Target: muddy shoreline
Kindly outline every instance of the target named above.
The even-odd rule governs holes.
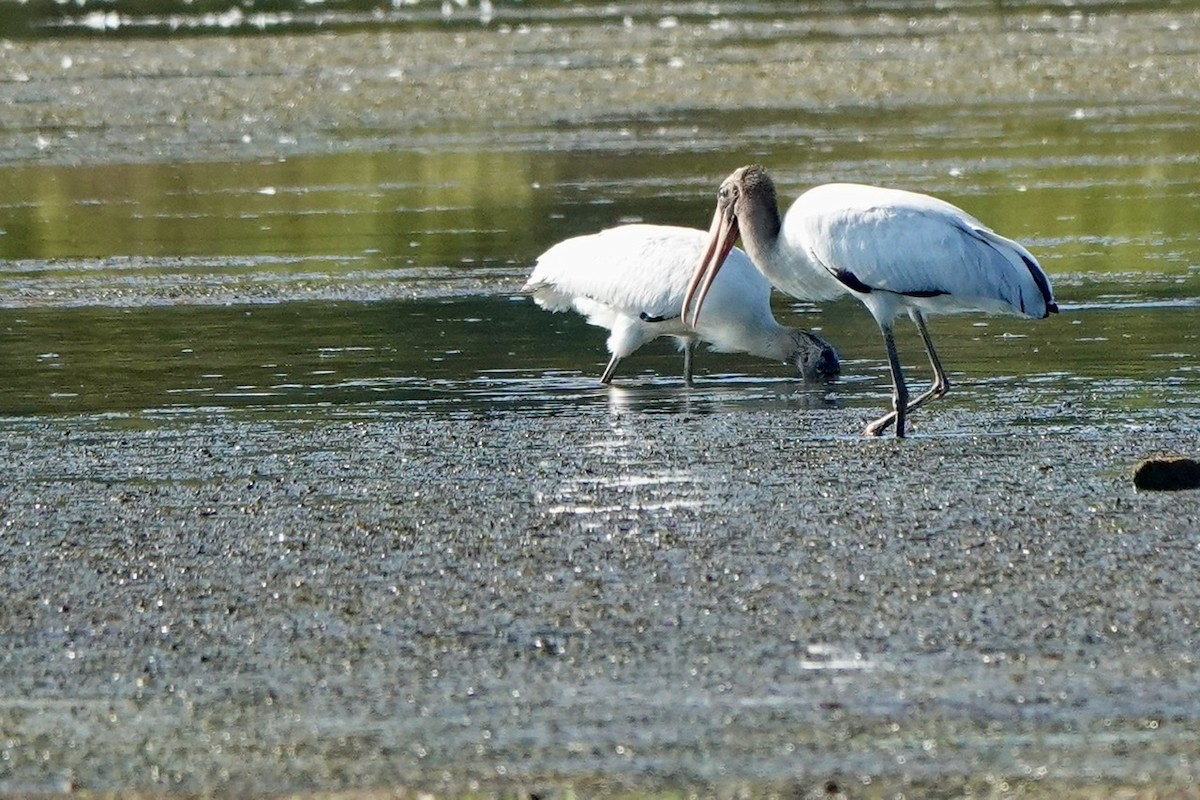
[[[692,117],[712,122],[757,110],[792,111],[798,120],[836,110],[964,105],[985,96],[994,102],[1047,105],[1048,114],[1099,91],[1111,105],[1190,103],[1199,55],[1180,41],[1181,33],[1200,24],[1200,9],[1183,7],[1130,13],[1047,14],[1035,9],[989,14],[937,10],[918,14],[811,15],[779,12],[782,18],[638,13],[629,17],[565,13],[561,19],[498,19],[491,27],[111,40],[95,37],[0,42],[0,102],[7,109],[0,127],[0,164],[83,164],[194,160],[239,161],[390,147],[451,151],[484,143],[539,150],[603,146],[605,135],[626,141],[625,127]],[[728,140],[699,141],[694,134],[684,146],[728,150]],[[597,136],[588,126],[607,119],[616,129]]]
[[[417,787],[437,792],[563,790],[589,795],[686,789],[718,795],[818,792],[832,781],[853,796],[887,796],[906,787],[1001,795],[1000,783],[1034,796],[1127,785],[1194,793],[1198,674],[1195,662],[1198,493],[1136,493],[1127,472],[1141,454],[1193,446],[1194,434],[1151,427],[1086,436],[1054,431],[963,435],[980,420],[948,410],[909,442],[813,438],[813,429],[848,427],[856,413],[481,415],[362,414],[272,421],[236,413],[171,423],[140,417],[7,421],[0,520],[4,535],[4,638],[1,791],[124,791],[241,794]]]

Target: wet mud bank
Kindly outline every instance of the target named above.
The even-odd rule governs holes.
[[[910,441],[813,438],[813,430],[853,429],[857,414],[833,411],[726,414],[463,414],[461,418],[347,411],[343,418],[265,418],[252,412],[176,420],[130,417],[6,420],[0,509],[3,635],[0,792],[85,790],[241,794],[419,787],[442,793],[574,790],[585,795],[689,789],[708,794],[817,793],[838,785],[850,796],[888,796],[896,791],[1086,796],[1124,786],[1195,792],[1200,686],[1197,651],[1200,492],[1137,493],[1128,472],[1143,453],[1194,447],[1194,434],[1146,424],[1102,432],[1004,429],[1001,422],[947,409]]]
[[[987,97],[989,101],[1046,105],[1050,114],[1099,92],[1112,106],[1190,103],[1199,56],[1182,32],[1196,28],[1200,13],[1193,3],[1158,9],[1047,12],[1041,5],[995,12],[972,7],[846,14],[838,10],[772,7],[770,14],[713,13],[711,9],[566,5],[545,15],[500,14],[491,26],[340,31],[310,34],[105,39],[88,37],[0,42],[0,161],[73,164],[189,160],[243,160],[387,147],[447,150],[479,147],[562,149],[628,144],[632,135],[661,139],[654,125],[691,116],[730,124],[745,114],[793,112],[798,121],[834,109],[954,108]],[[726,151],[731,141],[687,126],[679,146]]]

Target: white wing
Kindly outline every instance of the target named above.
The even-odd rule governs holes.
[[[786,223],[789,239],[802,246],[812,260],[833,274],[844,286],[864,293],[881,290],[926,300],[930,309],[944,311],[982,310],[1045,317],[1053,302],[1047,279],[1034,258],[1020,245],[997,234],[959,208],[930,196],[898,190],[852,184],[830,184],[809,189],[789,210]]]
[[[643,314],[653,317],[671,318],[680,316],[685,290],[708,241],[705,231],[680,227],[636,224],[621,226],[590,235],[571,238],[549,248],[538,260],[524,290],[532,293],[536,303],[550,310],[580,309],[579,297],[607,306],[614,311],[636,318]],[[744,252],[736,248],[730,255],[713,286],[704,313],[714,322],[723,312],[739,318],[769,314],[770,284],[754,267]]]

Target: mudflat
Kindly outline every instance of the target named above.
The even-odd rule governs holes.
[[[664,116],[697,111],[717,126],[763,111],[826,112],[837,109],[885,110],[1007,101],[1052,107],[1102,96],[1105,104],[1139,106],[1185,101],[1192,95],[1198,56],[1185,35],[1200,19],[1196,5],[1052,14],[1036,7],[997,11],[968,7],[877,14],[779,8],[764,14],[630,6],[629,13],[565,3],[559,14],[499,16],[494,24],[245,36],[75,37],[0,42],[0,100],[7,110],[0,125],[0,160],[67,164],[201,159],[231,161],[393,146],[454,150],[456,145],[533,146],[554,150],[594,143],[586,125],[615,118],[650,127]],[[694,138],[711,148],[713,130],[697,130]],[[725,141],[720,147],[739,151],[746,143]]]
[[[1128,472],[1142,453],[1194,447],[1194,434],[1148,428],[1082,436],[1068,430],[964,432],[988,421],[942,408],[939,425],[908,441],[815,438],[812,431],[850,423],[845,412],[501,414],[448,419],[426,414],[369,415],[341,420],[258,420],[251,414],[178,421],[80,419],[5,423],[6,478],[0,496],[4,551],[3,784],[5,792],[88,790],[236,794],[424,789],[440,793],[731,794],[984,795],[1193,796],[1200,679],[1195,660],[1200,493],[1137,493]]]

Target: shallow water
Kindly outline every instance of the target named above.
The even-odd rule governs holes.
[[[0,211],[0,348],[8,378],[0,388],[0,414],[143,412],[232,407],[274,408],[414,405],[438,413],[506,408],[546,414],[593,403],[670,409],[698,401],[738,406],[781,401],[873,408],[886,402],[887,378],[877,332],[864,310],[847,300],[820,308],[779,295],[776,316],[820,332],[840,349],[844,375],[829,386],[796,383],[784,367],[747,357],[701,353],[697,368],[710,379],[688,393],[679,386],[680,360],[670,343],[656,342],[622,365],[616,390],[595,384],[605,360],[604,333],[569,315],[545,315],[518,292],[536,254],[563,237],[635,220],[704,226],[711,209],[711,185],[747,156],[682,152],[676,137],[613,146],[602,123],[571,152],[548,152],[514,134],[494,151],[385,151],[282,157],[271,161],[0,166],[6,191]],[[973,316],[935,320],[934,333],[956,387],[949,401],[986,409],[1019,389],[1045,410],[1064,397],[1084,396],[1099,411],[1167,409],[1198,402],[1197,337],[1190,327],[1200,301],[1200,233],[1195,226],[1200,170],[1189,136],[1200,121],[1197,106],[1148,109],[990,105],[970,108],[823,115],[803,128],[759,114],[725,136],[758,149],[776,173],[785,199],[812,182],[846,178],[922,189],[955,202],[1032,248],[1050,273],[1063,312],[1043,322]],[[918,341],[905,330],[901,348],[915,387],[927,370]],[[657,119],[660,128],[696,131],[699,118]]]
[[[452,297],[406,301],[289,302],[253,305],[33,308],[6,311],[2,356],[9,367],[0,410],[5,416],[68,413],[161,414],[250,408],[285,415],[301,410],[330,415],[395,410],[425,410],[431,413],[571,413],[605,405],[615,410],[732,410],[779,406],[849,408],[860,414],[888,403],[888,377],[869,315],[849,301],[795,315],[801,325],[813,326],[842,349],[844,375],[825,384],[804,384],[785,366],[729,354],[698,353],[697,366],[703,377],[689,390],[680,378],[681,358],[672,345],[659,341],[625,362],[612,388],[597,383],[605,360],[602,334],[571,315],[547,315],[517,294],[498,297]],[[1088,413],[1115,414],[1197,408],[1197,334],[1189,329],[1196,311],[1194,299],[1147,299],[1154,286],[1139,283],[1114,300],[1108,292],[1047,322],[966,318],[943,320],[934,328],[956,389],[946,403],[980,411],[1001,410],[1017,395],[1029,410],[1013,409],[1013,421],[1058,421]],[[906,331],[902,340],[914,387],[928,375],[918,340]]]

